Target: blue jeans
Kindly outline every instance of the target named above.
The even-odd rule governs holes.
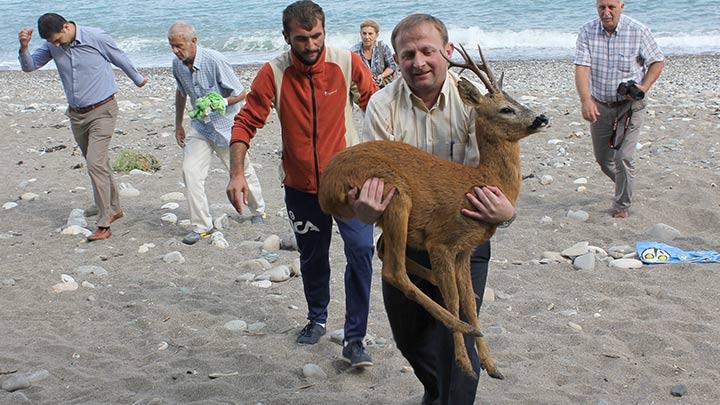
[[[299,249],[304,292],[308,307],[308,320],[318,323],[326,323],[328,315],[328,306],[330,299],[330,274],[329,253],[332,231],[332,217],[321,211],[316,194],[310,194],[285,186],[285,201],[291,223]],[[372,259],[374,252],[373,226],[354,219],[348,221],[336,219],[341,236],[344,242],[344,250],[347,261],[344,278],[346,307],[344,331],[346,341],[363,339],[367,331],[372,270]]]

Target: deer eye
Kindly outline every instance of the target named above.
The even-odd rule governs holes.
[[[513,114],[515,113],[514,110],[508,107],[503,107],[500,111],[500,113],[505,114]]]

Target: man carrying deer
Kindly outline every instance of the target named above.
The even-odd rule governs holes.
[[[415,14],[402,19],[394,29],[391,37],[395,55],[402,77],[372,96],[367,108],[362,133],[363,141],[380,140],[394,140],[413,145],[443,159],[467,165],[478,166],[478,147],[475,135],[476,111],[461,100],[458,89],[458,76],[448,70],[448,60],[454,49],[444,23],[435,17],[424,14]],[[393,334],[398,347],[412,366],[416,375],[424,387],[423,404],[465,404],[474,402],[481,369],[473,336],[465,336],[465,345],[470,357],[475,376],[465,373],[455,360],[451,331],[440,321],[429,315],[424,308],[387,282],[383,281],[383,298]],[[469,193],[466,198],[476,210],[463,210],[464,216],[485,222],[509,225],[515,214],[515,208],[502,191],[496,187],[474,188],[474,194]],[[353,189],[347,197],[357,218],[366,223],[373,223],[381,216],[393,196],[392,190],[383,201],[384,183],[381,178],[367,179],[361,190]],[[489,240],[477,247],[470,260],[472,282],[478,309],[481,304],[486,282],[490,252]],[[412,282],[436,302],[443,302],[439,289],[428,281],[411,275]],[[407,257],[428,268],[430,264],[428,253],[407,248]]]

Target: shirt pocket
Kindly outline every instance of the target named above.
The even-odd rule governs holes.
[[[632,73],[635,71],[637,64],[635,55],[630,54],[618,53],[618,70],[623,73]]]
[[[194,82],[194,86],[198,97],[202,97],[207,95],[212,92],[220,93],[218,89],[217,83],[212,82],[212,83],[205,82],[200,80]]]

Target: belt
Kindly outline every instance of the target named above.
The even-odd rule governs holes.
[[[600,104],[609,108],[616,108],[621,106],[624,105],[629,102],[629,100],[625,100],[610,102],[604,102],[600,101],[593,97],[593,99],[596,103]]]
[[[114,99],[114,95],[112,95],[107,98],[97,103],[90,105],[82,107],[69,107],[69,111],[76,113],[84,114],[93,110],[113,100]]]

